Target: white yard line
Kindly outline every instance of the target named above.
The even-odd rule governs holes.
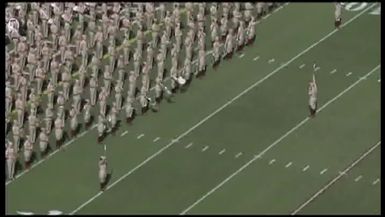
[[[372,185],[376,185],[379,181],[380,183],[380,179],[378,178],[372,183]]]
[[[308,169],[309,169],[310,166],[308,165],[301,170],[304,172]]]
[[[98,124],[94,124],[90,129],[83,132],[83,133],[76,137],[72,140],[68,141],[67,143],[63,145],[63,148],[74,142],[74,141],[87,133],[92,129],[94,129],[97,125]],[[32,165],[30,169],[30,170],[43,162],[44,162],[53,155],[57,153],[57,151],[53,151],[47,158],[42,159],[38,162],[37,163]],[[13,182],[18,178],[25,174],[25,173],[29,171],[24,171],[22,172],[16,176],[14,180],[7,181],[6,184],[7,185]],[[206,56],[210,55],[213,51],[211,50],[206,53]],[[168,77],[164,79],[164,81],[169,80],[172,78]],[[193,64],[197,63],[197,59],[192,62],[192,64]],[[150,91],[155,90],[155,86],[150,89]],[[285,6],[289,4],[289,2],[284,4]],[[224,44],[220,44],[221,48],[223,45]],[[180,71],[181,71],[185,68],[183,67]],[[256,22],[259,23],[260,21]]]
[[[125,135],[129,132],[127,130],[125,131],[120,135],[123,136]]]
[[[245,54],[243,52],[239,57],[239,58],[243,58]]]
[[[260,57],[261,56],[258,56],[254,58],[253,61],[257,61]]]
[[[351,73],[353,72],[350,72],[346,74],[347,77],[353,74]]]
[[[217,154],[221,155],[227,150],[225,149],[223,149]]]
[[[137,139],[139,139],[143,137],[145,135],[143,133],[141,134],[138,136],[137,135]]]
[[[292,62],[329,37],[339,30],[335,29],[320,40],[316,42],[301,52],[283,65],[277,68],[273,71],[260,80],[255,83],[233,98],[226,103],[222,106],[207,116],[195,125],[180,135],[178,138],[182,138],[187,135],[202,124],[236,100],[270,77],[275,74],[284,67]],[[141,163],[129,171],[106,188],[106,192],[108,190],[124,179],[131,174],[151,160],[173,145],[176,142],[171,142],[150,156],[145,160]],[[71,214],[74,214],[97,198],[100,194],[98,193],[82,204],[71,212]],[[370,10],[374,5],[365,9],[345,23],[341,27],[345,26],[351,22],[356,19],[368,10]]]
[[[269,165],[273,164],[273,163],[277,160],[273,159],[269,162]]]
[[[222,186],[228,181],[246,168],[252,163],[265,153],[297,129],[309,120],[309,117],[306,117],[306,118],[274,142],[256,156],[249,161],[236,171],[204,195],[196,201],[181,213],[181,214],[185,214],[186,213],[191,209]],[[363,80],[358,80],[351,85],[335,97],[322,106],[319,110],[319,112],[323,110],[328,105],[333,102],[362,81]],[[367,74],[368,76],[380,67],[380,65],[378,65]]]
[[[283,6],[281,6],[279,7],[273,11],[273,13],[277,12],[283,8]]]
[[[329,169],[326,168],[320,172],[320,175],[322,175]]]
[[[187,149],[190,148],[193,144],[192,142],[190,143],[184,147]]]
[[[319,68],[321,67],[316,67],[314,70],[315,72],[321,69]]]
[[[276,61],[275,60],[273,57],[272,59],[268,60],[269,65],[270,64]]]
[[[309,199],[299,206],[291,215],[295,215],[296,214],[307,205],[311,202],[322,193],[337,181],[344,175],[342,174],[340,174],[337,176],[327,184],[318,191]],[[369,150],[362,155],[355,161],[342,172],[346,173],[350,170],[358,163],[374,150],[376,148],[380,145],[381,141],[379,141],[376,145],[372,146]]]
[[[157,142],[160,138],[161,137],[156,137],[153,141],[153,142]]]
[[[284,167],[286,168],[290,167],[292,164],[292,162],[290,162]]]
[[[333,69],[330,73],[331,74],[335,74],[333,73],[337,72],[337,69]]]
[[[206,146],[200,151],[204,152],[210,147],[208,146]]]
[[[357,177],[354,181],[357,182],[362,178],[362,175],[361,175]]]
[[[244,153],[240,152],[234,156],[236,157],[234,158],[238,158]]]
[[[306,64],[303,64],[299,66],[300,69],[304,68]]]
[[[262,19],[266,19],[272,14],[269,14],[263,17],[262,18]]]

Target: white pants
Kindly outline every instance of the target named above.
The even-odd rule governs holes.
[[[116,115],[112,115],[111,118],[111,127],[115,127],[117,123]]]
[[[15,160],[13,159],[7,159],[7,165],[8,173],[8,177],[9,179],[13,178],[14,174],[15,164]]]
[[[16,135],[18,136],[14,136],[14,146],[16,151],[18,152],[20,143],[20,136]]]
[[[107,175],[107,174],[106,170],[99,170],[99,179],[100,183],[105,183]]]
[[[87,123],[89,123],[91,116],[90,112],[85,112],[84,118],[84,122]]]
[[[48,143],[44,141],[40,141],[39,145],[40,147],[40,151],[43,152],[47,149],[47,147]]]
[[[133,108],[130,106],[128,107],[126,107],[126,117],[129,118],[131,117],[133,112]]]
[[[316,104],[317,100],[316,97],[310,97],[309,101],[309,105],[314,111],[316,108]]]
[[[46,129],[48,134],[51,132],[52,122],[52,120],[45,118],[44,120]]]
[[[63,130],[61,129],[55,129],[55,132],[56,140],[61,140],[63,135]]]
[[[229,42],[226,47],[227,54],[231,53],[233,51],[233,47],[232,42]]]
[[[24,158],[25,162],[29,162],[31,159],[32,154],[32,150],[26,149],[24,151]]]
[[[76,130],[77,126],[78,128],[78,123],[77,118],[72,118],[71,121],[71,130],[74,130],[72,131]]]
[[[200,71],[204,69],[206,63],[205,58],[205,56],[201,57],[203,56],[199,57],[199,69]]]
[[[104,124],[98,124],[98,130],[99,136],[100,138],[103,134],[105,130],[105,128]]]

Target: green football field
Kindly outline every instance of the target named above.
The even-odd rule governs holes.
[[[122,122],[115,135],[108,135],[104,141],[111,177],[105,192],[100,192],[98,178],[98,159],[104,152],[103,146],[96,142],[97,133],[96,128],[81,133],[78,137],[67,143],[64,150],[56,151],[47,158],[37,161],[30,171],[19,173],[16,180],[6,183],[6,213],[29,212],[44,214],[51,210],[59,210],[67,214],[381,214],[380,150],[381,146],[380,129],[380,74],[381,68],[380,3],[358,3],[343,11],[343,27],[337,31],[334,27],[334,3],[291,3],[279,8],[262,19],[257,26],[257,37],[254,44],[235,54],[232,59],[222,61],[216,70],[209,67],[203,79],[195,79],[186,92],[176,94],[171,104],[163,100],[157,113],[150,111],[142,116],[137,116],[131,125]],[[315,72],[318,88],[318,112],[315,118],[309,118],[307,87]]]

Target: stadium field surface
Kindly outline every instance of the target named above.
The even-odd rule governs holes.
[[[96,128],[81,133],[61,150],[44,159],[39,159],[28,172],[20,172],[14,181],[6,183],[6,213],[31,212],[44,215],[51,210],[59,210],[66,214],[337,214],[381,214],[380,197],[381,188],[380,172],[381,150],[380,121],[381,55],[380,16],[374,13],[381,3],[365,3],[365,7],[361,7],[359,2],[348,10],[344,9],[342,27],[338,30],[334,28],[334,3],[291,3],[280,7],[262,19],[256,26],[257,37],[253,45],[246,47],[228,60],[223,60],[215,71],[210,65],[203,79],[194,79],[187,92],[176,93],[172,103],[162,102],[158,113],[149,112],[136,118],[130,126],[122,121],[115,135],[108,135],[101,145],[96,142],[97,134]],[[318,87],[318,111],[315,118],[309,118],[307,88],[314,72]],[[106,190],[100,193],[98,178],[98,157],[104,154],[104,143],[107,148],[106,153],[110,178]],[[211,54],[208,63],[212,63]]]

